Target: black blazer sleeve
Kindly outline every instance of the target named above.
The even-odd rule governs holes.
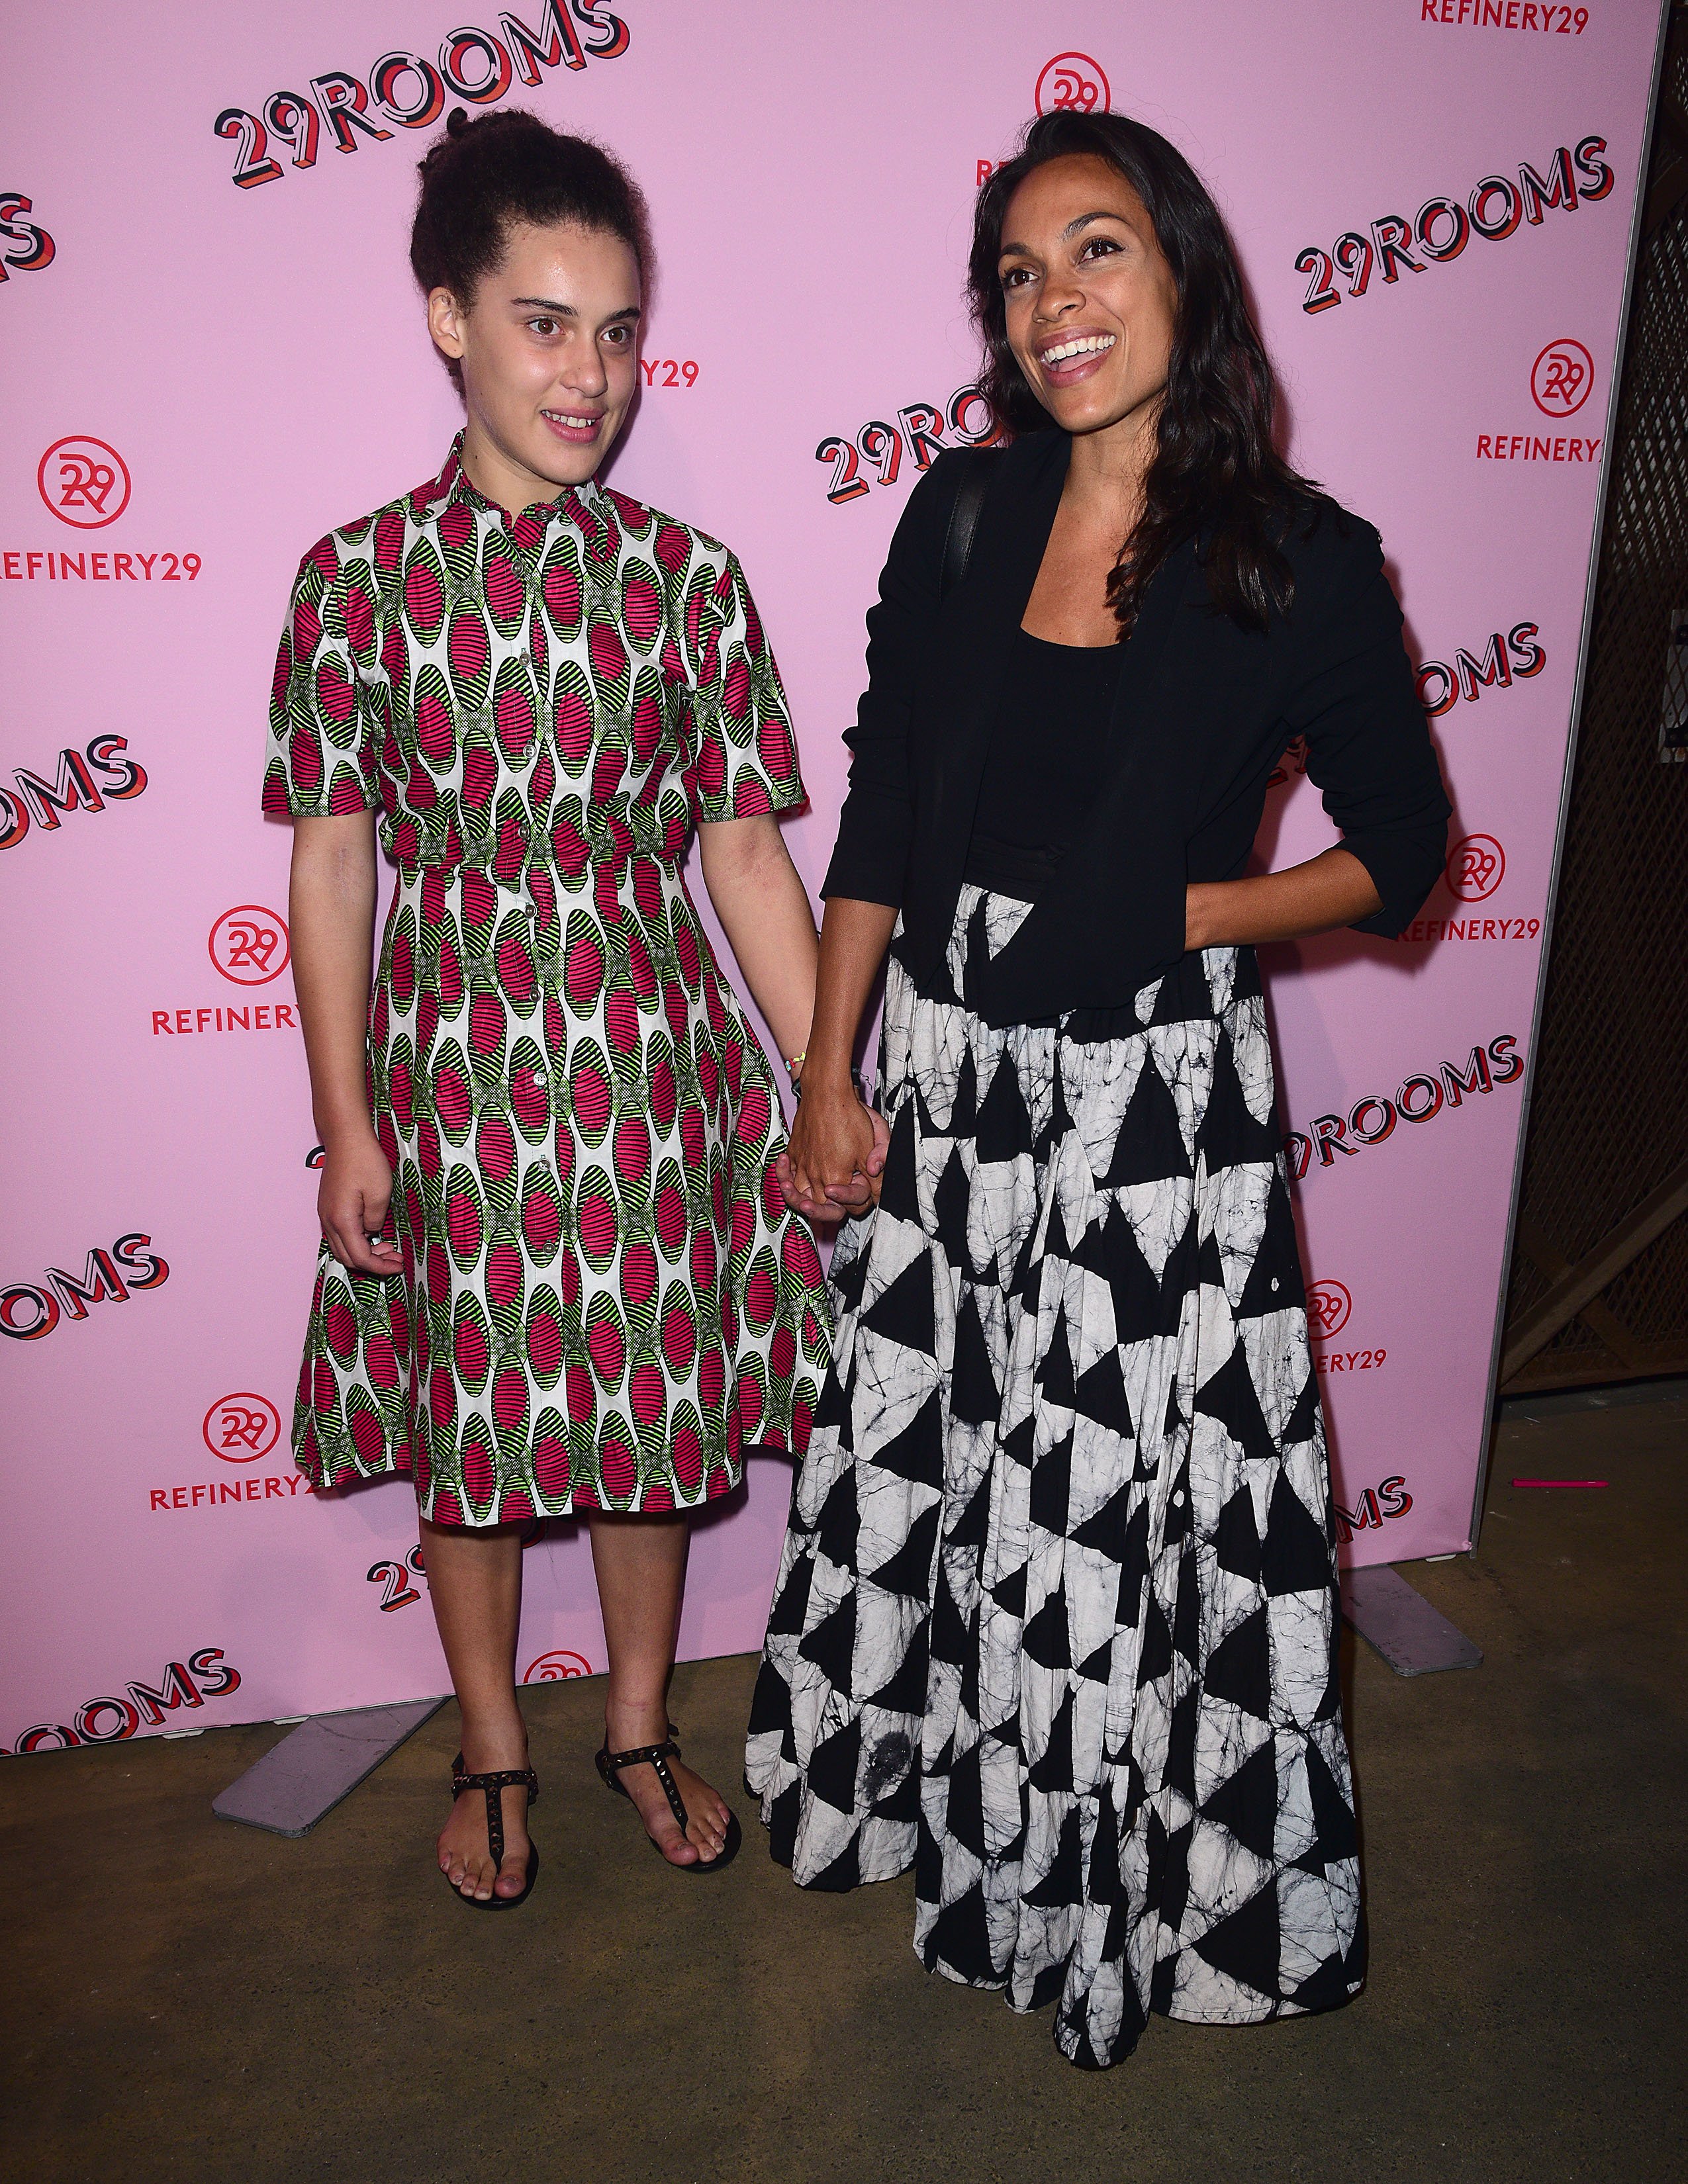
[[[940,455],[916,486],[894,534],[875,605],[866,613],[868,686],[860,701],[856,722],[844,736],[852,759],[835,848],[821,892],[823,897],[842,896],[900,908],[915,821],[908,762],[908,740],[916,677],[928,651],[939,607],[944,532],[966,454],[951,449]]]
[[[1296,559],[1297,598],[1291,618],[1298,627],[1294,672],[1284,709],[1287,727],[1306,739],[1308,773],[1321,791],[1326,811],[1343,832],[1343,845],[1366,866],[1382,900],[1382,911],[1357,923],[1356,929],[1393,938],[1412,921],[1442,871],[1451,810],[1404,645],[1401,610],[1384,573],[1381,543],[1373,527],[1331,510],[1322,513],[1313,539]]]

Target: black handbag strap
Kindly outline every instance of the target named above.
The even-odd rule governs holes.
[[[965,467],[959,488],[952,502],[943,545],[939,590],[941,603],[965,578],[989,480],[989,471],[984,461],[977,459]]]

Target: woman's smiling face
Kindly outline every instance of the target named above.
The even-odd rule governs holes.
[[[1165,388],[1178,310],[1177,287],[1141,198],[1111,162],[1089,153],[1056,158],[1035,169],[1016,189],[1005,214],[999,262],[1008,342],[1028,386],[1058,426],[1072,434],[1086,434],[1145,421]]]
[[[593,476],[618,434],[637,390],[641,278],[634,253],[620,237],[571,225],[511,226],[499,264],[482,278],[467,308],[444,288],[429,296],[429,326],[437,348],[460,364],[469,420],[536,503]]]

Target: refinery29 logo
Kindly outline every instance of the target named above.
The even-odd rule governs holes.
[[[1083,53],[1069,52],[1055,56],[1045,66],[1038,78],[1035,91],[1035,109],[1039,115],[1056,111],[1070,111],[1083,114],[1108,111],[1111,95],[1106,75],[1098,63]]]
[[[522,1679],[524,1685],[588,1677],[593,1673],[589,1661],[578,1652],[566,1649],[557,1649],[538,1657],[528,1667]]]
[[[227,1462],[244,1464],[257,1461],[274,1449],[281,1435],[281,1418],[276,1407],[264,1396],[242,1391],[222,1397],[208,1410],[202,1426],[203,1439],[211,1452]]]
[[[290,939],[286,922],[276,913],[260,905],[237,905],[218,918],[208,935],[208,950],[213,964],[222,976],[232,982],[248,985],[263,985],[280,976],[290,960]]]
[[[1446,862],[1447,888],[1456,899],[1465,901],[1484,900],[1495,893],[1505,876],[1506,861],[1502,846],[1496,838],[1475,833],[1456,843]]]
[[[1327,1279],[1310,1285],[1306,1292],[1306,1310],[1311,1335],[1318,1341],[1329,1340],[1345,1328],[1351,1312],[1351,1295],[1343,1283]]]
[[[44,504],[61,521],[77,528],[102,528],[117,520],[129,504],[131,479],[122,457],[109,444],[89,436],[74,435],[56,441],[42,457],[37,471],[38,489]]]
[[[1536,407],[1550,416],[1567,417],[1579,410],[1587,400],[1594,385],[1594,363],[1589,352],[1579,342],[1563,337],[1548,344],[1538,355],[1532,369],[1530,387]]]

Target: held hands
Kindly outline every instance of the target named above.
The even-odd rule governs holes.
[[[326,1154],[317,1201],[322,1233],[335,1259],[354,1273],[384,1278],[397,1275],[404,1269],[398,1245],[379,1234],[386,1223],[392,1194],[392,1169],[373,1132],[348,1145],[329,1146]]]
[[[849,1082],[833,1090],[813,1083],[798,1106],[788,1147],[778,1157],[776,1173],[786,1204],[812,1220],[836,1221],[847,1212],[860,1212],[877,1203],[889,1143],[889,1129],[882,1117],[862,1102]]]

